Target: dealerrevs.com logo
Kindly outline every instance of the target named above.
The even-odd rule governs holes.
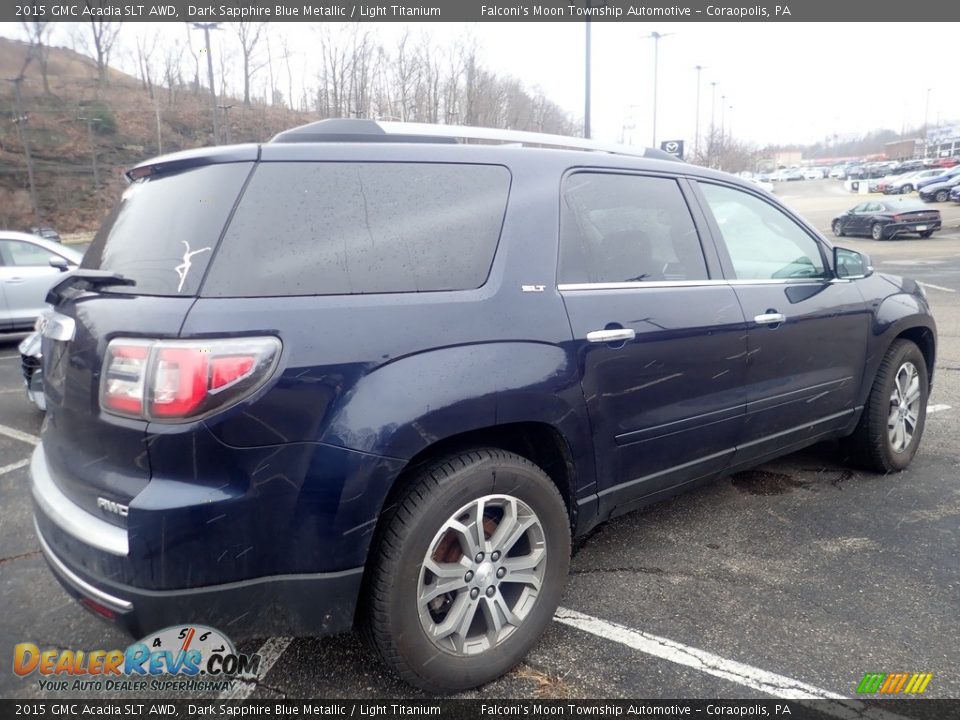
[[[238,654],[232,641],[216,629],[200,625],[171,626],[132,644],[125,649],[68,650],[42,649],[33,643],[19,643],[14,647],[13,670],[18,677],[37,679],[39,689],[43,691],[152,691],[177,689],[222,691],[230,688],[237,677],[256,678],[259,669],[260,655]]]

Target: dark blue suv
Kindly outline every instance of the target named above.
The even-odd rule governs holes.
[[[41,320],[48,415],[31,467],[37,530],[46,559],[65,587],[90,609],[140,635],[176,623],[201,622],[237,634],[327,634],[362,625],[383,660],[407,681],[432,690],[466,689],[504,673],[529,651],[553,616],[567,576],[571,539],[617,515],[827,438],[842,438],[856,462],[883,473],[908,465],[921,442],[937,335],[924,293],[915,282],[874,272],[865,256],[834,246],[765,191],[725,174],[684,164],[656,151],[605,148],[574,139],[436,126],[387,126],[361,120],[318,122],[283,133],[267,144],[209,148],[158,158],[129,171],[131,183],[77,269],[50,292],[54,310]],[[463,144],[460,137],[513,144]]]

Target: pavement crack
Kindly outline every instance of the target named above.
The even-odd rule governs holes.
[[[39,549],[16,555],[4,557],[0,558],[0,564],[6,563],[29,558],[39,555],[42,551]]]

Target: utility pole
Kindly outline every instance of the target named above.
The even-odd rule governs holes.
[[[231,130],[229,118],[229,111],[235,106],[232,104],[228,105],[218,105],[217,108],[224,110],[224,122],[226,129],[226,143],[231,145]]]
[[[721,142],[725,142],[725,122],[726,100],[727,95],[721,95]]]
[[[93,129],[93,124],[101,122],[100,118],[84,117],[77,117],[76,119],[87,123],[88,133],[88,141],[90,146],[92,158],[92,164],[94,181],[94,194],[99,190],[99,174],[96,147],[94,140]]]
[[[590,139],[591,135],[591,29],[591,23],[589,19],[585,21],[585,87],[584,104],[584,138]],[[587,0],[587,7],[589,7],[589,0]]]
[[[651,147],[656,147],[657,127],[657,110],[658,88],[658,60],[659,40],[676,33],[661,33],[654,31],[647,37],[654,40],[654,62],[653,85],[653,107],[652,130],[652,140]]]
[[[211,45],[210,40],[210,30],[215,30],[219,29],[219,23],[192,23],[192,27],[203,31],[208,64],[208,76],[210,88],[213,129],[213,136],[214,144],[219,144],[219,134],[217,120],[217,101],[216,90],[214,82],[214,76]]]
[[[697,73],[696,104],[695,132],[694,145],[694,157],[699,157],[700,123],[700,102],[701,80],[701,74],[703,69],[706,69],[706,66],[696,65],[695,69]]]
[[[9,78],[8,81],[13,83],[14,87],[15,111],[15,117],[13,121],[17,125],[18,136],[24,151],[27,166],[28,178],[31,200],[34,217],[38,223],[40,219],[39,209],[35,185],[32,160],[27,135],[24,125],[28,117],[23,114],[21,107],[21,95],[20,86],[24,79],[23,73],[15,78]]]
[[[926,159],[929,139],[928,122],[929,112],[930,96],[932,88],[927,88],[926,97],[924,119],[924,159]]]

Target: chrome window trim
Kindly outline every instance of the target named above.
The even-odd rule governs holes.
[[[797,286],[804,285],[820,285],[826,283],[847,282],[847,279],[824,278],[815,280],[805,279],[714,279],[679,281],[621,282],[583,283],[574,283],[558,284],[557,288],[559,292],[570,291],[613,290],[655,288],[670,288],[712,286],[785,285]]]
[[[41,533],[37,523],[34,518],[34,527],[42,550],[46,558],[60,575],[70,584],[83,594],[96,600],[110,608],[122,613],[126,613],[133,609],[133,604],[128,601],[115,597],[89,584],[70,570],[53,551]]]
[[[127,533],[125,529],[111,524],[85,511],[70,500],[55,484],[49,472],[41,442],[34,451],[30,463],[31,487],[33,497],[42,512],[63,531],[85,544],[117,556],[127,556],[129,551]]]

